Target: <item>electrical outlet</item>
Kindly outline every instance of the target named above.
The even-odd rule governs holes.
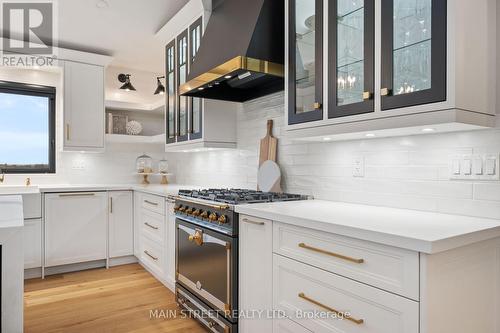
[[[364,177],[364,156],[357,156],[353,158],[352,169],[353,177]]]

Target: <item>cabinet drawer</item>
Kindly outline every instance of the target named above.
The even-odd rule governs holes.
[[[298,227],[280,223],[274,223],[273,236],[273,248],[274,252],[343,276],[395,293],[415,300],[419,300],[419,255],[415,252],[351,238],[317,231],[310,229]]]
[[[274,319],[273,322],[273,333],[313,333],[313,332],[303,327],[298,324],[287,318],[283,318],[281,319]]]
[[[146,236],[153,240],[162,244],[164,243],[164,238],[165,230],[164,232],[165,225],[164,221],[165,217],[161,215],[142,208],[140,214],[140,221],[139,219],[140,225],[141,235]]]
[[[161,275],[163,271],[163,254],[162,247],[157,243],[153,241],[146,237],[141,237],[141,249],[140,258],[143,264],[156,273]]]
[[[162,215],[165,215],[165,200],[163,197],[152,195],[146,194],[142,194],[141,197],[141,206],[146,209],[150,211],[155,212]]]
[[[22,195],[23,201],[23,209],[24,219],[37,219],[42,217],[41,202],[41,194],[39,193],[33,193],[31,194],[24,194]]]
[[[276,309],[284,311],[288,316],[301,325],[316,333],[328,333],[332,332],[355,333],[418,333],[419,327],[419,303],[322,270],[275,254],[274,258],[273,279],[273,298]],[[339,319],[339,314],[345,314],[344,319]]]

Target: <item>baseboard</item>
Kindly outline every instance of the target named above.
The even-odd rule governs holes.
[[[129,256],[127,256],[115,258],[110,258],[108,264],[109,267],[111,267],[129,264],[136,263],[138,262],[137,258],[135,256],[131,255]]]
[[[41,278],[42,274],[42,270],[41,267],[39,268],[24,269],[24,279],[26,280],[28,279]]]
[[[93,261],[82,263],[71,264],[51,267],[45,267],[45,276],[50,275],[61,274],[71,272],[87,270],[91,269],[100,268],[106,267],[106,260],[96,260],[98,261]]]

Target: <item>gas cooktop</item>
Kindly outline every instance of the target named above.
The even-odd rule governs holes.
[[[305,200],[310,198],[301,194],[280,193],[266,192],[244,189],[205,189],[201,190],[179,190],[179,195],[199,199],[207,200],[229,204],[244,204],[270,202],[284,201]]]

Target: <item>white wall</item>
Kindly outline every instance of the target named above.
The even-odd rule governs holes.
[[[80,184],[107,183],[136,183],[140,180],[138,175],[134,175],[136,158],[143,153],[147,153],[157,161],[165,157],[163,145],[129,145],[107,144],[105,153],[62,152],[63,136],[63,108],[61,71],[56,68],[49,72],[40,70],[2,67],[0,71],[0,80],[45,85],[56,87],[56,122],[57,126],[56,135],[56,174],[36,175],[28,174],[20,175],[6,174],[4,185],[13,185],[24,184],[25,177],[31,177],[32,184],[63,184],[67,183]]]
[[[283,184],[286,191],[310,194],[316,198],[358,203],[496,218],[500,218],[500,182],[451,181],[448,177],[449,156],[455,153],[500,153],[500,129],[444,134],[423,135],[393,138],[321,143],[294,143],[285,137],[283,94],[277,94],[244,104],[238,114],[238,151],[192,153],[176,154],[177,168],[175,172],[180,183],[210,186],[227,186],[256,188],[259,140],[265,135],[267,119],[274,119],[274,135],[279,138],[278,159],[284,177]],[[365,178],[352,177],[352,158],[361,154],[365,159]]]

